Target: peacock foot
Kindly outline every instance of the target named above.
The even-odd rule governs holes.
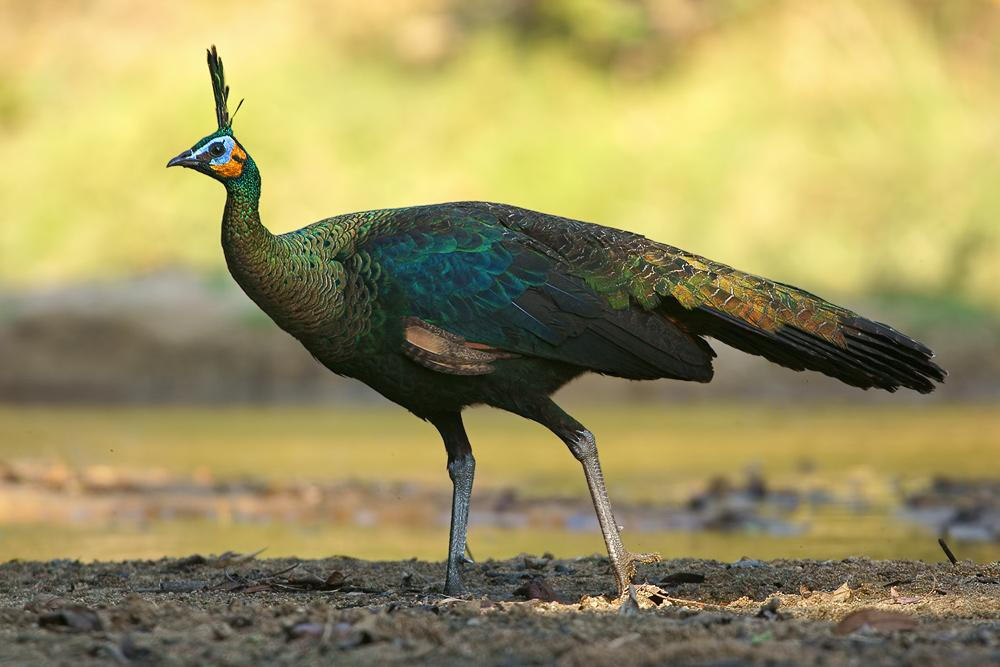
[[[613,562],[618,592],[617,600],[624,600],[628,593],[628,587],[632,583],[636,573],[636,565],[640,563],[645,564],[650,564],[660,561],[662,558],[659,553],[633,553],[626,551],[623,558],[617,562]]]

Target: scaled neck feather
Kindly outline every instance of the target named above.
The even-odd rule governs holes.
[[[222,245],[230,273],[256,302],[263,288],[262,280],[271,275],[268,265],[273,265],[273,260],[280,247],[275,238],[263,225],[259,216],[260,176],[252,160],[248,158],[240,178],[225,182],[227,196],[222,223]]]

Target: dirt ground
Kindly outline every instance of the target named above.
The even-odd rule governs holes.
[[[325,664],[333,661],[355,664],[593,664],[776,665],[814,663],[828,665],[916,664],[979,665],[1000,662],[1000,564],[930,564],[908,561],[738,561],[673,560],[643,567],[633,596],[620,605],[601,596],[612,585],[607,558],[597,556],[568,560],[533,557],[470,564],[465,569],[469,593],[460,599],[442,596],[443,564],[414,561],[371,562],[342,557],[321,560],[257,559],[240,553],[219,556],[120,562],[12,561],[0,566],[0,664]]]

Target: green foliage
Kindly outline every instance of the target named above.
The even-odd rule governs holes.
[[[747,270],[790,282],[831,297],[891,290],[944,295],[988,309],[1000,308],[1000,205],[995,112],[1000,102],[995,3],[822,0],[818,2],[480,2],[400,1],[383,3],[194,3],[142,9],[121,1],[94,7],[5,5],[0,52],[0,194],[8,212],[0,226],[0,281],[26,283],[129,273],[177,263],[221,273],[218,220],[223,195],[215,184],[162,170],[165,160],[214,127],[202,49],[215,42],[226,61],[233,99],[248,98],[234,129],[260,165],[264,179],[263,220],[279,232],[343,211],[463,199],[497,200],[631,229]]]

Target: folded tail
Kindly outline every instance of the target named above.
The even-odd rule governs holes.
[[[659,312],[684,331],[697,336],[708,336],[791,369],[818,371],[860,388],[878,387],[892,392],[902,386],[924,393],[931,392],[947,373],[932,361],[933,353],[925,346],[886,325],[865,318],[800,289],[756,276],[634,233],[500,205],[472,204],[497,216],[504,225],[539,242],[546,253],[563,261],[572,275],[582,278],[616,310],[631,308]]]
[[[683,286],[662,304],[668,316],[683,323],[691,333],[709,336],[743,351],[760,356],[790,369],[818,371],[852,386],[883,389],[892,392],[902,386],[923,393],[932,392],[948,373],[932,361],[933,353],[926,346],[882,323],[870,320],[798,288],[740,272],[723,265],[712,263],[709,280],[703,280],[695,293]]]

